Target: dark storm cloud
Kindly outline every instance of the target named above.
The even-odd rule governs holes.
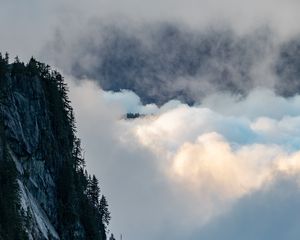
[[[291,96],[299,92],[299,57],[296,53],[299,49],[299,40],[279,42],[274,32],[269,27],[261,27],[254,31],[239,36],[231,27],[210,27],[200,30],[191,29],[187,26],[169,23],[157,23],[131,26],[114,24],[109,25],[103,24],[95,20],[83,30],[78,38],[69,38],[62,31],[58,31],[55,40],[48,45],[47,52],[50,59],[57,65],[61,66],[72,75],[79,79],[85,78],[94,79],[105,90],[119,91],[123,89],[131,90],[138,94],[144,103],[153,103],[162,104],[174,98],[190,104],[201,101],[205,96],[215,92],[229,92],[234,94],[247,95],[253,88],[262,87],[274,89],[278,93],[285,96]]]
[[[294,38],[282,44],[279,53],[279,57],[275,64],[274,68],[277,75],[279,79],[276,86],[276,91],[280,94],[287,96],[291,96],[296,93],[300,94],[300,37],[298,38]]]
[[[61,32],[53,43],[48,46],[47,50],[53,51],[50,55],[55,57],[56,64],[65,66],[69,73],[78,78],[84,78],[95,79],[104,90],[118,91],[122,89],[128,89],[134,91],[141,97],[143,102],[153,102],[162,104],[172,99],[178,99],[190,103],[197,102],[209,93],[220,91],[225,91],[244,94],[258,85],[265,86],[272,84],[266,80],[260,83],[255,82],[253,71],[260,64],[264,63],[269,56],[274,44],[271,39],[272,35],[269,29],[263,28],[246,35],[239,36],[229,28],[210,28],[200,31],[194,31],[186,26],[164,23],[143,25],[136,28],[124,27],[116,25],[104,25],[94,23],[92,27],[86,29],[78,39],[70,39]],[[63,41],[68,46],[62,50],[56,46],[60,46]]]

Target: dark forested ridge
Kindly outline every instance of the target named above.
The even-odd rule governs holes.
[[[49,66],[32,59],[26,65],[17,58],[10,65],[8,54],[0,57],[0,240],[45,239],[82,239],[105,240],[110,217],[106,198],[101,193],[98,180],[95,176],[90,176],[85,169],[85,164],[79,139],[76,136],[76,129],[73,110],[68,97],[68,88],[61,74],[53,70]]]

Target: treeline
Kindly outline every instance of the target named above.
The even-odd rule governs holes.
[[[13,63],[9,64],[9,57],[7,53],[3,57],[0,53],[0,76],[1,82],[0,97],[2,104],[9,101],[6,97],[6,89],[12,87],[5,84],[5,79],[10,78],[15,79],[17,82],[28,81],[38,78],[45,94],[46,104],[45,108],[49,117],[51,125],[49,129],[40,129],[40,140],[38,148],[46,162],[46,165],[54,176],[57,188],[57,198],[58,206],[56,226],[61,239],[67,240],[76,239],[99,240],[105,240],[110,219],[110,214],[105,196],[101,194],[98,179],[94,176],[90,176],[85,169],[85,162],[82,151],[80,139],[76,137],[76,127],[74,113],[68,95],[68,88],[62,75],[45,64],[37,61],[33,58],[26,64],[22,63],[17,56]],[[19,200],[17,187],[16,183],[17,175],[16,171],[11,171],[10,175],[15,186],[13,189],[6,189],[15,193],[10,197],[15,200],[6,203],[14,203],[15,209],[19,208]],[[2,208],[6,206],[0,198],[0,215],[1,220],[0,225],[0,236],[6,236],[1,234],[2,229],[5,227],[2,222],[15,222],[11,217],[2,214]],[[3,195],[8,196],[1,184],[0,189],[0,197]],[[0,172],[0,185],[3,177],[4,173]],[[5,138],[5,130],[2,128],[2,134]],[[19,216],[17,213],[15,217],[22,216],[19,209]],[[1,161],[0,168],[4,166]],[[17,237],[16,239],[22,239],[21,237]],[[15,238],[4,238],[7,239],[13,239]]]

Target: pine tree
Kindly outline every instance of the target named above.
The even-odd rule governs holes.
[[[94,174],[93,176],[89,181],[89,190],[88,195],[90,200],[93,207],[97,208],[99,204],[100,190],[98,180],[95,176]]]
[[[82,154],[81,141],[79,138],[76,138],[74,142],[73,155],[73,156],[75,163],[75,167],[76,171],[80,171],[78,170],[83,169],[85,168],[85,161]]]
[[[38,79],[45,95],[45,111],[49,118],[49,129],[41,129],[38,150],[46,161],[46,166],[58,175],[54,177],[57,188],[58,216],[58,232],[62,240],[75,239],[77,229],[79,224],[83,226],[86,240],[106,240],[106,230],[110,217],[108,210],[108,205],[105,198],[100,200],[100,189],[98,179],[94,176],[89,176],[85,168],[85,163],[82,151],[80,139],[76,137],[76,130],[74,113],[68,95],[68,88],[61,74],[56,71],[51,70],[49,66],[37,61],[32,57],[27,65],[21,62],[17,56],[13,64],[8,64],[9,56],[7,52],[4,58],[0,54],[0,117],[3,116],[2,108],[1,104],[9,105],[7,98],[11,90],[11,86],[5,82],[11,78],[17,83],[24,79]],[[18,210],[20,201],[18,191],[17,174],[14,162],[9,159],[9,155],[6,148],[3,148],[8,163],[3,164],[1,156],[0,157],[0,240],[15,239],[21,240],[26,239],[23,235],[22,221],[24,226],[30,226],[30,214],[23,220]],[[1,194],[8,191],[4,189],[11,189],[10,194]],[[0,128],[0,135],[4,136],[4,130]],[[51,132],[51,136],[47,133]]]
[[[12,65],[11,76],[17,76],[19,75],[23,77],[22,75],[25,73],[26,69],[25,65],[23,64],[25,63],[20,62],[18,55],[17,57],[16,55],[15,60]]]
[[[38,76],[39,74],[38,65],[36,60],[32,57],[31,58],[27,65],[26,64],[27,74],[32,77],[34,76]]]
[[[5,54],[5,58],[4,59],[7,65],[9,62],[9,55],[7,51]]]
[[[20,60],[18,56],[16,56],[15,59],[14,63],[20,63]]]
[[[5,79],[5,75],[7,72],[7,65],[8,65],[5,59],[4,57],[3,59],[1,52],[0,55],[1,53],[0,58],[0,80],[2,83],[3,86],[3,82],[5,81],[4,77]],[[4,91],[2,87],[0,90],[2,90],[1,93],[1,94],[5,94],[2,92]]]
[[[104,195],[102,195],[99,206],[99,211],[101,218],[102,222],[104,223],[105,227],[107,227],[111,219],[110,213],[108,209],[108,204],[106,199]]]
[[[111,234],[109,240],[117,240],[115,239],[113,234]]]

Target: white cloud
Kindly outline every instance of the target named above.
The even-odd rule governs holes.
[[[279,119],[285,116],[295,116],[299,115],[300,111],[300,97],[298,96],[291,98],[286,98],[277,96],[272,90],[262,89],[257,89],[252,91],[246,99],[241,99],[224,94],[220,93],[209,96],[203,101],[202,105],[206,107],[211,108],[220,113],[227,116],[237,116],[246,117],[252,119],[263,116],[272,118]]]
[[[99,176],[103,192],[108,196],[112,213],[112,231],[123,233],[124,238],[133,240],[174,239],[188,239],[203,228],[213,225],[223,216],[230,216],[236,208],[240,214],[240,204],[244,202],[256,203],[258,194],[267,192],[268,196],[257,201],[277,211],[281,206],[268,191],[280,192],[276,196],[281,200],[280,190],[287,195],[286,208],[291,201],[288,194],[299,191],[298,178],[300,167],[300,139],[299,135],[300,119],[300,96],[288,99],[282,98],[267,90],[256,90],[244,99],[235,99],[231,96],[220,94],[213,95],[204,100],[201,106],[190,107],[174,100],[159,108],[154,105],[143,106],[137,96],[131,92],[112,93],[100,91],[95,84],[88,81],[82,82],[78,85],[70,81],[71,97],[77,117],[79,134],[83,141],[89,170]],[[299,14],[300,2],[296,0],[270,0],[250,1],[228,0],[223,1],[189,0],[140,1],[136,0],[116,1],[101,0],[75,1],[68,0],[60,1],[33,1],[29,2],[0,0],[1,51],[10,51],[12,55],[20,54],[22,58],[38,54],[40,50],[55,33],[55,28],[60,27],[70,39],[78,37],[87,26],[99,22],[89,20],[95,18],[119,24],[125,29],[132,24],[161,21],[182,22],[196,28],[206,27],[211,24],[232,26],[237,32],[246,33],[265,24],[270,25],[273,30],[284,38],[299,34]],[[125,122],[120,118],[129,111],[156,115]],[[283,176],[289,176],[291,181],[298,183],[286,189],[281,185],[271,185]],[[269,214],[264,222],[253,220],[254,225],[272,222],[273,215]],[[295,233],[299,223],[299,215],[293,218],[296,227],[286,230]],[[266,77],[266,69],[263,65],[257,81]],[[283,219],[288,219],[295,209],[291,209],[286,214],[278,214]],[[76,51],[66,42],[57,45]],[[231,235],[226,239],[238,239],[237,235]],[[92,59],[83,59],[82,63],[90,63]],[[62,62],[67,61],[69,57],[62,55]],[[254,203],[250,210],[257,209]],[[208,239],[219,239],[208,235]],[[293,236],[289,232],[283,236]],[[41,55],[43,60],[49,56]],[[292,199],[300,200],[298,195]],[[59,49],[64,53],[65,49]]]
[[[114,92],[110,91],[106,92],[104,90],[103,95],[104,101],[108,104],[112,104],[112,107],[117,107],[121,106],[123,114],[130,113],[151,114],[152,114],[158,111],[158,107],[154,104],[150,104],[144,105],[141,103],[140,99],[134,92],[126,90],[123,90],[119,92]]]
[[[178,102],[169,103],[159,109],[153,107],[155,115],[128,121],[120,118],[129,108],[139,110],[144,109],[135,95],[129,92],[111,93],[100,90],[91,82],[82,82],[78,86],[71,81],[71,96],[77,116],[80,135],[83,141],[89,170],[97,174],[103,187],[103,192],[108,195],[113,218],[112,229],[116,233],[120,232],[129,239],[182,239],[194,236],[200,230],[214,225],[222,216],[226,216],[236,209],[238,205],[250,196],[255,196],[258,192],[273,188],[273,183],[279,181],[282,176],[288,176],[298,184],[300,164],[298,129],[300,122],[300,113],[297,108],[298,96],[287,100],[272,94],[266,89],[251,93],[248,98],[239,101],[223,95],[214,96],[214,101],[208,99],[203,106],[190,107]],[[231,103],[233,109],[230,113],[219,106],[224,97]],[[260,99],[264,99],[255,115],[254,109]],[[277,103],[278,113],[269,107],[273,102]]]

